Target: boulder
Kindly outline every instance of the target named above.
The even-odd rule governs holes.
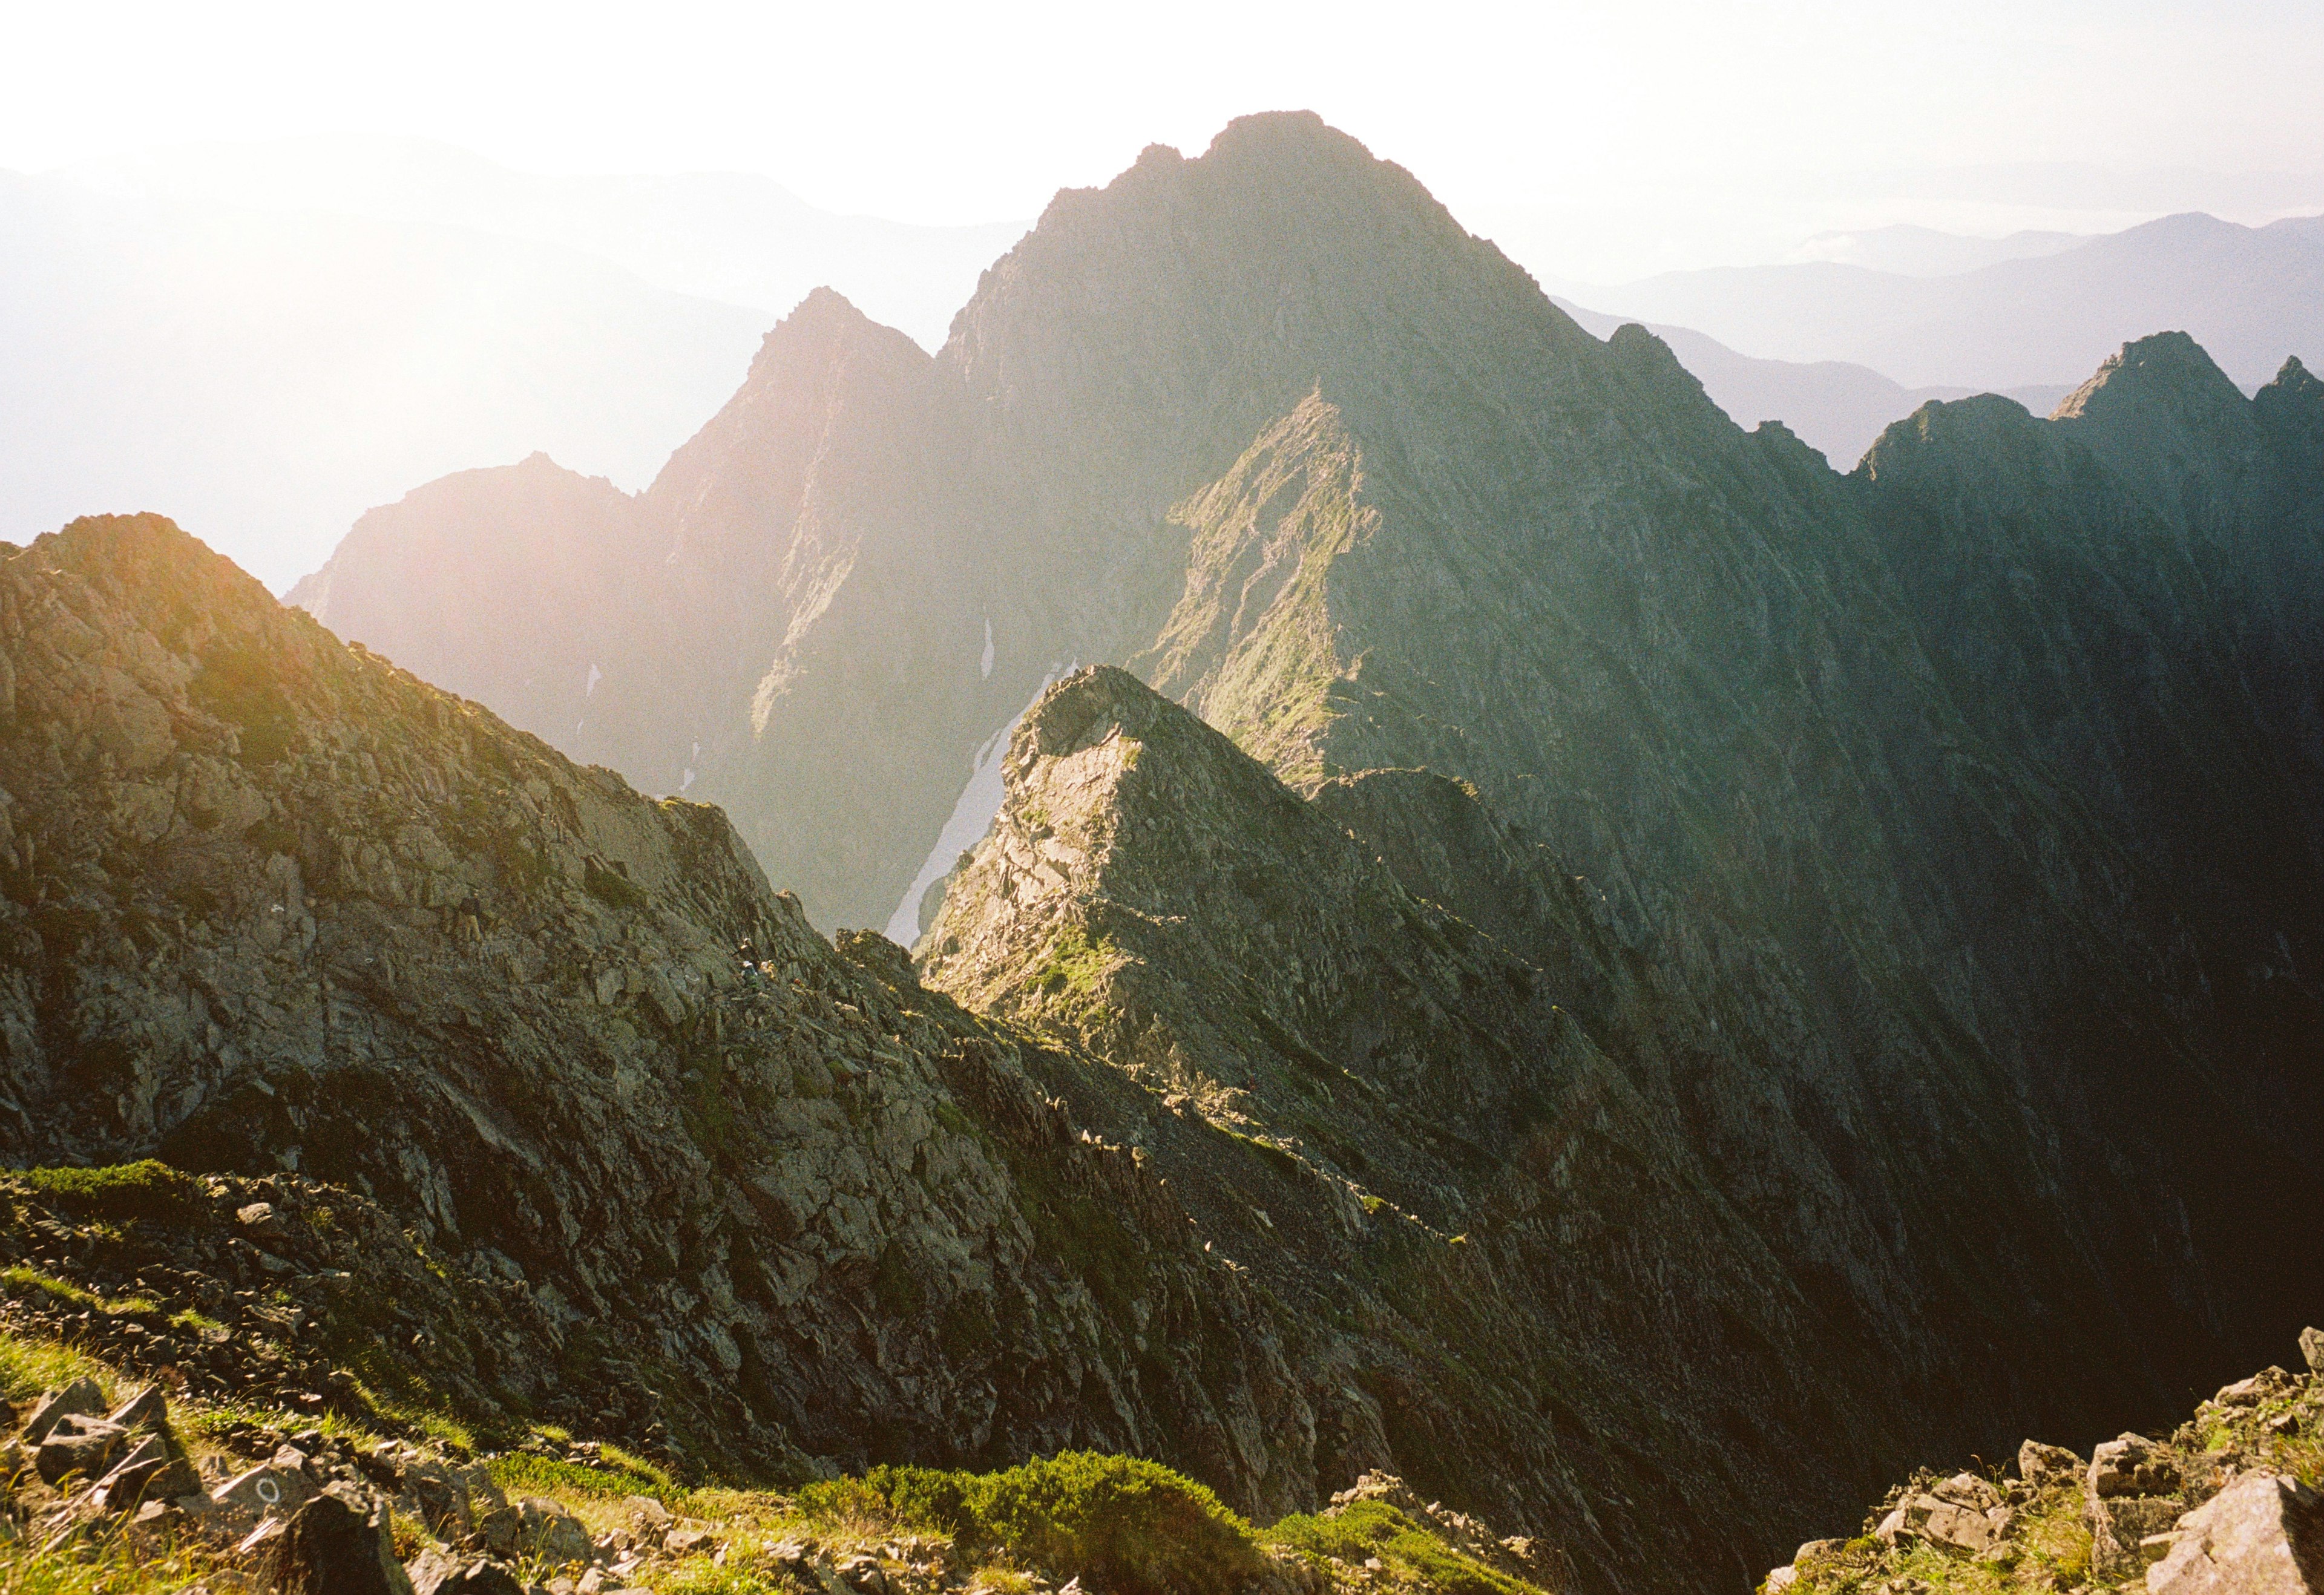
[[[2293,1392],[2297,1387],[2292,1378],[2282,1369],[2271,1366],[2257,1374],[2223,1388],[2211,1398],[2216,1405],[2231,1407],[2251,1407]]]
[[[2163,1448],[2141,1435],[2126,1434],[2095,1447],[2089,1474],[2089,1493],[2098,1498],[2134,1495],[2167,1495],[2179,1488],[2181,1480],[2176,1464]]]
[[[1907,1540],[1918,1539],[1950,1552],[1975,1555],[1988,1550],[1996,1536],[1996,1526],[1978,1507],[1947,1499],[1932,1492],[1910,1493],[1881,1523],[1876,1531],[1880,1539],[1894,1547]]]
[[[76,1474],[91,1480],[102,1477],[126,1448],[127,1432],[103,1419],[75,1414],[58,1418],[35,1452],[35,1467],[43,1481],[54,1487],[66,1477]]]
[[[2152,1496],[2088,1498],[2088,1521],[2092,1535],[2090,1567],[2102,1577],[2119,1578],[2135,1574],[2158,1554],[2149,1542],[2171,1531],[2186,1508],[2186,1502],[2175,1497]]]
[[[530,1554],[545,1566],[558,1566],[591,1560],[595,1550],[585,1525],[553,1501],[539,1498],[524,1499],[520,1506],[521,1540]]]
[[[27,1420],[21,1440],[26,1446],[36,1446],[45,1440],[59,1420],[70,1415],[103,1415],[108,1407],[102,1390],[93,1378],[83,1378],[42,1398],[34,1407]]]
[[[273,1580],[281,1595],[413,1595],[413,1585],[393,1554],[390,1508],[385,1501],[338,1482],[297,1508],[273,1548]]]
[[[1932,1486],[1928,1493],[1940,1499],[1984,1513],[2002,1504],[1999,1492],[1989,1481],[1964,1471]]]
[[[2324,1374],[2324,1331],[2312,1327],[2303,1329],[2298,1342],[2304,1360],[2311,1372]]]
[[[128,1431],[161,1431],[167,1426],[166,1397],[161,1386],[149,1386],[110,1415],[108,1421]]]
[[[2021,1478],[2028,1484],[2039,1488],[2080,1474],[2085,1465],[2078,1454],[2070,1450],[2029,1439],[2021,1443],[2017,1460]]]
[[[314,1486],[302,1472],[266,1465],[248,1470],[211,1492],[211,1498],[217,1505],[262,1515],[293,1511],[316,1493]]]
[[[484,1557],[456,1558],[428,1550],[408,1566],[408,1574],[415,1595],[525,1595],[525,1587],[504,1565]]]
[[[129,1451],[100,1481],[106,1510],[124,1510],[143,1504],[169,1501],[200,1490],[200,1477],[189,1462],[172,1454],[167,1442],[159,1435],[148,1435]]]
[[[2294,1480],[2257,1473],[2237,1480],[2203,1507],[2186,1515],[2168,1552],[2146,1574],[2149,1595],[2316,1595],[2324,1590],[2324,1498]]]
[[[856,1595],[895,1595],[894,1588],[885,1571],[876,1558],[861,1554],[841,1562],[833,1570],[844,1587]]]

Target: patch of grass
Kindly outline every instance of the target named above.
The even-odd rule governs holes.
[[[185,1308],[171,1315],[169,1321],[171,1326],[184,1332],[198,1333],[209,1333],[223,1331],[226,1327],[222,1323],[193,1308]]]
[[[1543,1595],[1539,1589],[1456,1552],[1399,1509],[1379,1500],[1358,1500],[1332,1517],[1296,1515],[1280,1520],[1262,1536],[1267,1544],[1286,1547],[1318,1562],[1332,1556],[1357,1565],[1375,1555],[1397,1572],[1425,1581],[1443,1595]]]
[[[164,1222],[182,1221],[207,1197],[197,1178],[152,1158],[125,1165],[94,1167],[53,1167],[14,1170],[12,1175],[65,1210],[80,1216],[123,1221],[145,1218]]]
[[[629,1465],[634,1458],[593,1464],[552,1459],[518,1451],[495,1457],[486,1464],[495,1483],[511,1495],[570,1496],[594,1499],[616,1499],[634,1496],[649,1497],[674,1507],[684,1505],[687,1492],[673,1485],[666,1472],[642,1465]]]
[[[180,1590],[217,1565],[213,1555],[187,1547],[134,1545],[126,1535],[115,1534],[98,1543],[93,1555],[78,1546],[67,1546],[51,1554],[23,1544],[8,1545],[0,1554],[0,1587],[10,1595],[143,1595]]]
[[[158,1311],[158,1304],[150,1298],[140,1296],[105,1298],[69,1282],[20,1265],[0,1270],[0,1283],[12,1294],[35,1293],[48,1296],[53,1303],[83,1310],[113,1313],[151,1313]]]
[[[2028,1563],[2052,1575],[2057,1588],[2065,1589],[2082,1581],[2089,1572],[2092,1548],[2092,1537],[2080,1489],[2050,1490],[2031,1509],[2021,1514],[2017,1540]]]
[[[1102,940],[1093,942],[1080,926],[1069,924],[1062,928],[1031,976],[1032,987],[1052,997],[1068,992],[1085,999],[1095,997],[1100,981],[1120,962],[1120,955]]]
[[[658,1577],[655,1587],[665,1595],[779,1595],[792,1587],[788,1581],[752,1569],[717,1565],[705,1556],[683,1561],[675,1569]]]
[[[11,1401],[23,1402],[67,1385],[82,1377],[94,1378],[105,1390],[109,1402],[117,1398],[121,1382],[114,1369],[59,1341],[0,1332],[0,1393]]]
[[[858,1527],[948,1535],[971,1554],[1002,1552],[1011,1561],[1062,1578],[1080,1574],[1115,1595],[1171,1595],[1172,1591],[1232,1589],[1259,1571],[1263,1561],[1250,1526],[1204,1487],[1144,1459],[1070,1452],[996,1473],[973,1474],[914,1468],[877,1468],[862,1479],[807,1485],[798,1503],[811,1519]]]

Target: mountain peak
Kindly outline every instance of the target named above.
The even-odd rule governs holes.
[[[2102,419],[2126,403],[2163,404],[2182,410],[2191,407],[2212,410],[2245,405],[2242,394],[2199,343],[2184,331],[2160,332],[2126,344],[2118,353],[2106,359],[2096,373],[2059,405],[2053,419]]]
[[[273,601],[262,584],[164,515],[147,513],[88,516],[35,539],[21,556],[44,567],[65,570],[147,604],[165,602],[171,607],[272,608]]]
[[[1291,150],[1335,148],[1357,152],[1370,160],[1370,152],[1352,136],[1331,125],[1314,110],[1299,109],[1252,113],[1234,118],[1214,137],[1207,154],[1233,156],[1259,152],[1274,154]]]

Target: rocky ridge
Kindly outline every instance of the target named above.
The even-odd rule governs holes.
[[[0,732],[8,788],[0,820],[0,1037],[8,1096],[0,1153],[19,1166],[116,1164],[157,1153],[180,1168],[322,1180],[375,1202],[387,1226],[494,1289],[499,1309],[447,1300],[433,1323],[290,1216],[338,1203],[280,1196],[283,1240],[202,1262],[196,1271],[238,1287],[343,1268],[372,1281],[353,1331],[436,1338],[431,1385],[483,1421],[523,1415],[667,1451],[678,1465],[794,1475],[872,1461],[1001,1461],[1080,1444],[1180,1458],[1252,1513],[1313,1503],[1314,1476],[1287,1463],[1302,1407],[1259,1303],[1201,1249],[1170,1193],[1129,1148],[1090,1139],[1028,1071],[1021,1041],[918,991],[899,953],[870,937],[834,949],[762,878],[715,809],[647,799],[333,638],[161,520],[88,521],[0,562]]]
[[[1596,1579],[1642,1589],[1681,1564],[1706,1581],[1776,1496],[1869,1464],[1877,1404],[1832,1400],[1820,1371],[1853,1355],[1663,1122],[1664,1109],[1568,1009],[1560,978],[1404,885],[1324,805],[1303,799],[1225,737],[1121,671],[1100,667],[1061,682],[1029,712],[1007,756],[1008,797],[994,831],[953,877],[923,949],[924,978],[971,1005],[1089,1048],[1145,1090],[1132,1094],[1060,1083],[1082,1120],[1153,1155],[1209,1238],[1300,1323],[1294,1364],[1314,1396],[1316,1469],[1324,1477],[1391,1465],[1425,1489],[1554,1539]]]

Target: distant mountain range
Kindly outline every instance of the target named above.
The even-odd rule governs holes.
[[[2023,230],[1998,237],[1973,236],[1904,223],[1862,229],[1819,233],[1807,240],[1793,256],[1795,262],[1826,262],[1912,276],[1944,276],[1974,270],[2001,262],[2054,254],[2085,243],[2090,235],[2048,230]]]
[[[1931,251],[1882,245],[1864,250],[1865,265],[1829,261],[1671,273],[1615,287],[1565,286],[1565,291],[1602,311],[1691,327],[1754,356],[1803,362],[1841,361],[1866,364],[1904,384],[1997,387],[2071,383],[2125,341],[2164,327],[2189,332],[2247,392],[2268,380],[2287,353],[2324,361],[2324,217],[2294,217],[2255,228],[2195,214],[2174,216],[2055,251],[1939,275],[1926,274]]]
[[[93,509],[132,511],[164,504],[278,589],[305,568],[361,512],[444,473],[549,450],[580,471],[637,487],[733,389],[764,329],[818,282],[842,282],[932,346],[1016,227],[922,228],[823,213],[762,179],[734,177],[557,179],[522,175],[453,149],[408,141],[345,140],[209,147],[45,178],[0,172],[0,537],[27,538]]]
[[[1688,370],[1702,382],[1711,399],[1741,426],[1777,419],[1841,469],[1858,461],[1886,428],[1927,403],[1960,399],[1980,391],[1968,386],[1907,387],[1867,366],[1841,361],[1800,362],[1749,357],[1691,327],[1648,323]],[[2004,392],[2038,415],[2045,415],[2071,391],[2071,383],[2023,384]],[[1597,312],[1561,298],[1554,301],[1596,337],[1606,337],[1630,318]]]

